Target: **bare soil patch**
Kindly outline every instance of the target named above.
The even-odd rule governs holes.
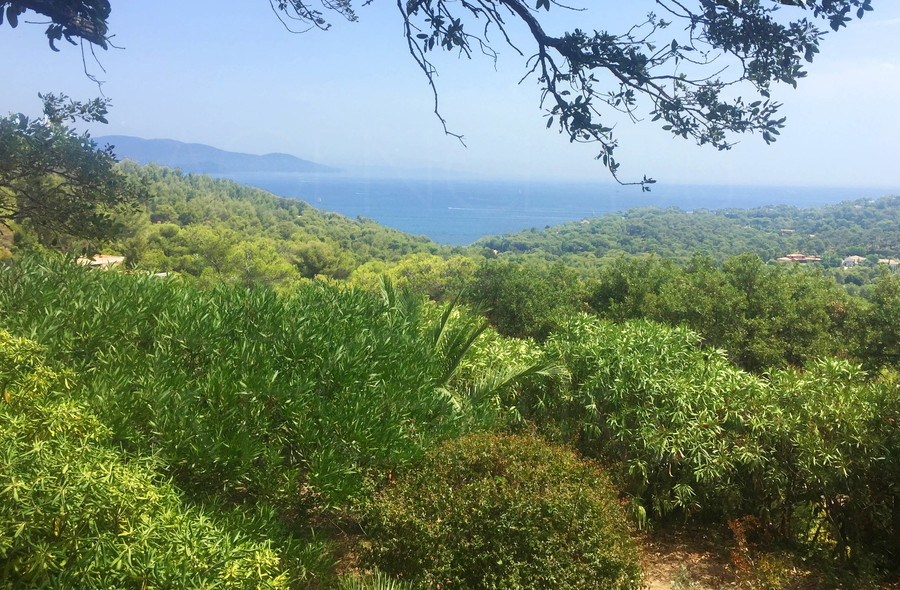
[[[675,580],[681,581],[683,588],[710,588],[714,589],[737,588],[736,576],[731,560],[731,551],[733,542],[728,531],[677,529],[664,529],[643,535],[640,539],[645,580],[648,590],[670,590]]]

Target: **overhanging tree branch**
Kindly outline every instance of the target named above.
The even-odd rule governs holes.
[[[823,33],[815,25],[815,19],[824,21],[835,31],[872,10],[872,0],[644,0],[649,10],[658,8],[668,21],[649,11],[645,20],[618,34],[605,31],[601,23],[593,30],[579,28],[557,35],[547,33],[541,10],[575,10],[554,0],[396,0],[409,53],[425,75],[434,98],[434,112],[446,133],[462,141],[462,135],[450,131],[439,109],[437,71],[427,53],[443,49],[471,59],[474,49],[496,61],[498,54],[488,36],[498,30],[504,43],[520,54],[530,52],[523,81],[533,75],[541,86],[540,101],[549,128],[554,125],[573,142],[599,144],[598,158],[618,182],[619,165],[613,155],[618,144],[609,117],[619,111],[635,122],[646,118],[659,123],[665,132],[722,150],[731,149],[736,134],[759,133],[768,144],[776,139],[786,120],[778,115],[780,104],[771,99],[771,87],[779,82],[793,86],[806,75],[803,66],[817,55]],[[108,0],[0,0],[10,25],[15,26],[21,13],[31,9],[52,19],[47,34],[52,46],[55,40],[79,38],[105,48],[109,39],[105,25],[110,11]],[[358,19],[353,0],[269,0],[270,5],[288,29],[297,32],[329,28],[328,15],[354,21]],[[521,39],[512,34],[511,22],[521,22],[528,31]],[[646,190],[653,181],[645,177],[636,183]],[[753,96],[746,102],[739,93],[746,87]],[[358,0],[358,6],[370,5],[374,0]]]

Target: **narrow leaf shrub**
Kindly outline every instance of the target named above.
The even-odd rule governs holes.
[[[3,397],[0,401],[0,587],[101,588],[286,588],[303,577],[305,572],[291,566],[270,544],[242,531],[245,525],[254,526],[251,517],[218,518],[185,504],[176,489],[157,480],[150,460],[128,460],[108,445],[110,433],[89,410],[67,396],[66,383],[71,377],[46,368],[37,344],[0,330],[0,382],[3,386]],[[288,545],[281,548],[302,554],[307,549]]]
[[[520,588],[601,589],[636,589],[642,587],[637,555],[615,493],[606,476],[591,463],[580,460],[570,451],[533,437],[484,433],[468,435],[447,443],[428,453],[424,461],[402,474],[376,497],[365,527],[372,544],[364,559],[385,572],[423,587],[447,589]]]
[[[550,416],[557,420],[576,424],[582,452],[619,466],[617,474],[625,488],[650,515],[663,516],[675,511],[688,514],[700,511],[721,515],[744,512],[748,484],[767,457],[758,436],[766,429],[767,414],[758,407],[765,387],[760,379],[732,366],[721,351],[700,349],[698,336],[689,330],[641,320],[618,324],[583,315],[569,318],[547,343],[548,354],[562,358],[571,375],[571,381],[558,397],[558,406]]]
[[[872,381],[860,367],[842,359],[824,359],[810,364],[802,371],[793,369],[776,372],[771,376],[774,416],[764,442],[773,452],[764,477],[766,509],[770,519],[786,528],[785,532],[810,537],[827,533],[840,548],[873,552],[895,570],[900,562],[900,387],[895,383]]]
[[[199,498],[218,496],[234,502],[251,501],[276,506],[285,517],[299,516],[308,510],[344,504],[361,492],[366,476],[416,458],[431,445],[459,433],[465,420],[449,395],[439,388],[446,362],[417,317],[398,313],[377,296],[312,282],[283,297],[266,288],[248,289],[223,285],[207,291],[150,276],[117,272],[89,272],[61,259],[27,257],[0,272],[0,320],[14,333],[28,336],[46,346],[50,359],[77,372],[74,394],[90,404],[113,432],[114,439],[132,453],[154,453],[179,485]]]
[[[900,392],[897,382],[872,378],[847,360],[821,359],[801,369],[776,370],[761,378],[732,366],[721,351],[701,348],[696,333],[639,319],[618,324],[586,316],[570,317],[547,342],[545,354],[562,359],[570,374],[569,382],[557,381],[555,395],[522,392],[532,407],[530,415],[543,425],[565,423],[583,452],[609,464],[638,512],[657,517],[676,514],[727,519],[750,514],[781,537],[815,545],[829,538],[841,555],[874,555],[884,564],[898,563],[900,542]]]
[[[413,586],[409,584],[390,577],[377,570],[374,574],[368,575],[348,575],[341,578],[339,590],[412,590]]]

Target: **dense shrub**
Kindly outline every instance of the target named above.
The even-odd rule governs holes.
[[[900,389],[895,382],[873,379],[847,360],[823,359],[800,369],[784,369],[759,377],[733,367],[721,351],[700,348],[696,333],[647,321],[630,321],[620,325],[586,316],[570,318],[547,342],[547,355],[562,358],[571,375],[570,383],[562,384],[554,396],[535,397],[531,415],[541,423],[566,423],[583,452],[617,466],[615,473],[637,508],[657,517],[673,512],[725,518],[754,514],[764,526],[787,539],[820,542],[827,538],[840,549],[851,549],[854,556],[871,551],[895,563],[900,527],[900,421]]]
[[[482,588],[637,589],[641,584],[636,549],[629,537],[622,511],[608,479],[592,464],[579,460],[572,452],[529,436],[511,436],[486,433],[471,435],[452,441],[429,453],[423,462],[400,476],[377,497],[365,527],[372,544],[366,559],[386,572],[431,588]]]
[[[884,273],[874,289],[872,296],[872,305],[871,312],[865,318],[865,332],[863,337],[862,352],[867,365],[872,367],[887,366],[900,370],[900,274],[889,275]]]
[[[897,383],[870,380],[860,368],[844,360],[826,359],[809,365],[804,371],[786,370],[771,375],[768,427],[761,437],[762,443],[772,450],[761,485],[767,503],[764,507],[769,520],[787,529],[785,533],[811,538],[818,533],[833,540],[839,549],[852,549],[854,558],[860,557],[859,551],[874,553],[895,569],[900,563],[900,388]]]
[[[706,346],[727,349],[731,361],[745,369],[760,373],[787,365],[802,365],[808,360],[850,349],[848,337],[855,332],[853,317],[859,305],[818,269],[793,265],[767,265],[757,255],[745,254],[729,258],[719,269],[711,258],[695,255],[685,267],[676,266],[671,260],[654,257],[642,258],[623,258],[602,269],[590,288],[589,305],[602,317],[620,322],[629,319],[650,319],[674,325],[685,325],[702,336]]]
[[[542,388],[549,381],[565,370],[558,362],[549,362],[544,358],[542,347],[530,339],[509,338],[501,336],[494,330],[488,329],[480,335],[458,367],[452,383],[455,390],[469,392],[468,399],[473,412],[478,411],[484,416],[480,424],[486,424],[493,417],[495,426],[505,426],[511,429],[528,428],[523,419],[521,404],[525,391],[531,392]]]
[[[417,457],[434,442],[458,433],[463,422],[459,409],[440,387],[445,369],[441,348],[429,339],[418,318],[398,313],[377,297],[359,291],[341,290],[314,282],[283,298],[266,288],[248,289],[224,286],[202,291],[170,280],[113,272],[87,272],[64,261],[30,258],[0,272],[0,319],[15,333],[29,335],[46,346],[53,360],[77,369],[77,395],[92,404],[120,443],[134,452],[155,452],[180,485],[201,497],[217,494],[231,500],[255,499],[279,506],[285,514],[346,501],[361,489],[364,474]]]
[[[392,265],[379,261],[370,261],[356,268],[350,278],[349,283],[371,291],[378,291],[380,278],[385,275],[399,288],[427,295],[431,300],[440,300],[450,298],[459,293],[473,278],[476,266],[475,260],[467,256],[456,255],[445,258],[432,254],[418,253],[405,256]]]
[[[617,324],[584,315],[570,318],[548,342],[547,353],[562,358],[571,375],[571,382],[558,394],[555,406],[544,418],[568,423],[580,441],[581,451],[619,466],[618,476],[634,499],[652,515],[665,515],[673,511],[686,512],[741,513],[745,499],[744,483],[764,459],[765,451],[757,440],[764,418],[756,408],[763,382],[729,364],[722,351],[701,350],[698,336],[689,330],[641,320]]]
[[[560,317],[582,308],[580,284],[575,273],[560,263],[546,269],[536,265],[521,265],[489,259],[480,265],[475,274],[475,278],[466,296],[469,301],[487,310],[486,314],[492,326],[503,336],[526,337],[543,340],[555,329]]]
[[[159,481],[152,469],[152,460],[126,459],[108,445],[109,433],[91,412],[67,397],[66,384],[72,376],[56,373],[43,364],[40,348],[31,341],[12,337],[0,329],[0,382],[3,386],[3,397],[0,401],[0,587],[103,588],[285,588],[304,577],[301,561],[310,549],[321,554],[321,547],[281,546],[293,559],[288,561],[268,543],[248,533],[261,525],[252,516],[215,516],[196,507],[189,507],[171,485]]]

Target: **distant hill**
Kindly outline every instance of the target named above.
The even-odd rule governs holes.
[[[133,160],[143,165],[153,162],[161,166],[179,168],[185,172],[208,174],[226,174],[238,172],[293,173],[336,173],[337,169],[315,163],[286,154],[276,153],[257,155],[225,151],[204,144],[188,143],[167,139],[145,139],[136,137],[119,135],[108,135],[94,138],[99,146],[113,145],[118,158]]]
[[[803,209],[785,205],[743,209],[698,210],[688,212],[673,208],[643,207],[553,226],[543,231],[530,230],[498,236],[487,236],[472,244],[477,247],[490,248],[508,256],[535,255],[550,261],[562,260],[571,266],[596,266],[597,259],[609,255],[654,253],[665,258],[688,261],[694,253],[702,253],[721,261],[744,252],[753,252],[768,261],[794,253],[829,257],[832,265],[839,266],[842,257],[854,254],[865,256],[872,254],[879,258],[897,258],[900,252],[900,195],[875,200],[863,199]]]

